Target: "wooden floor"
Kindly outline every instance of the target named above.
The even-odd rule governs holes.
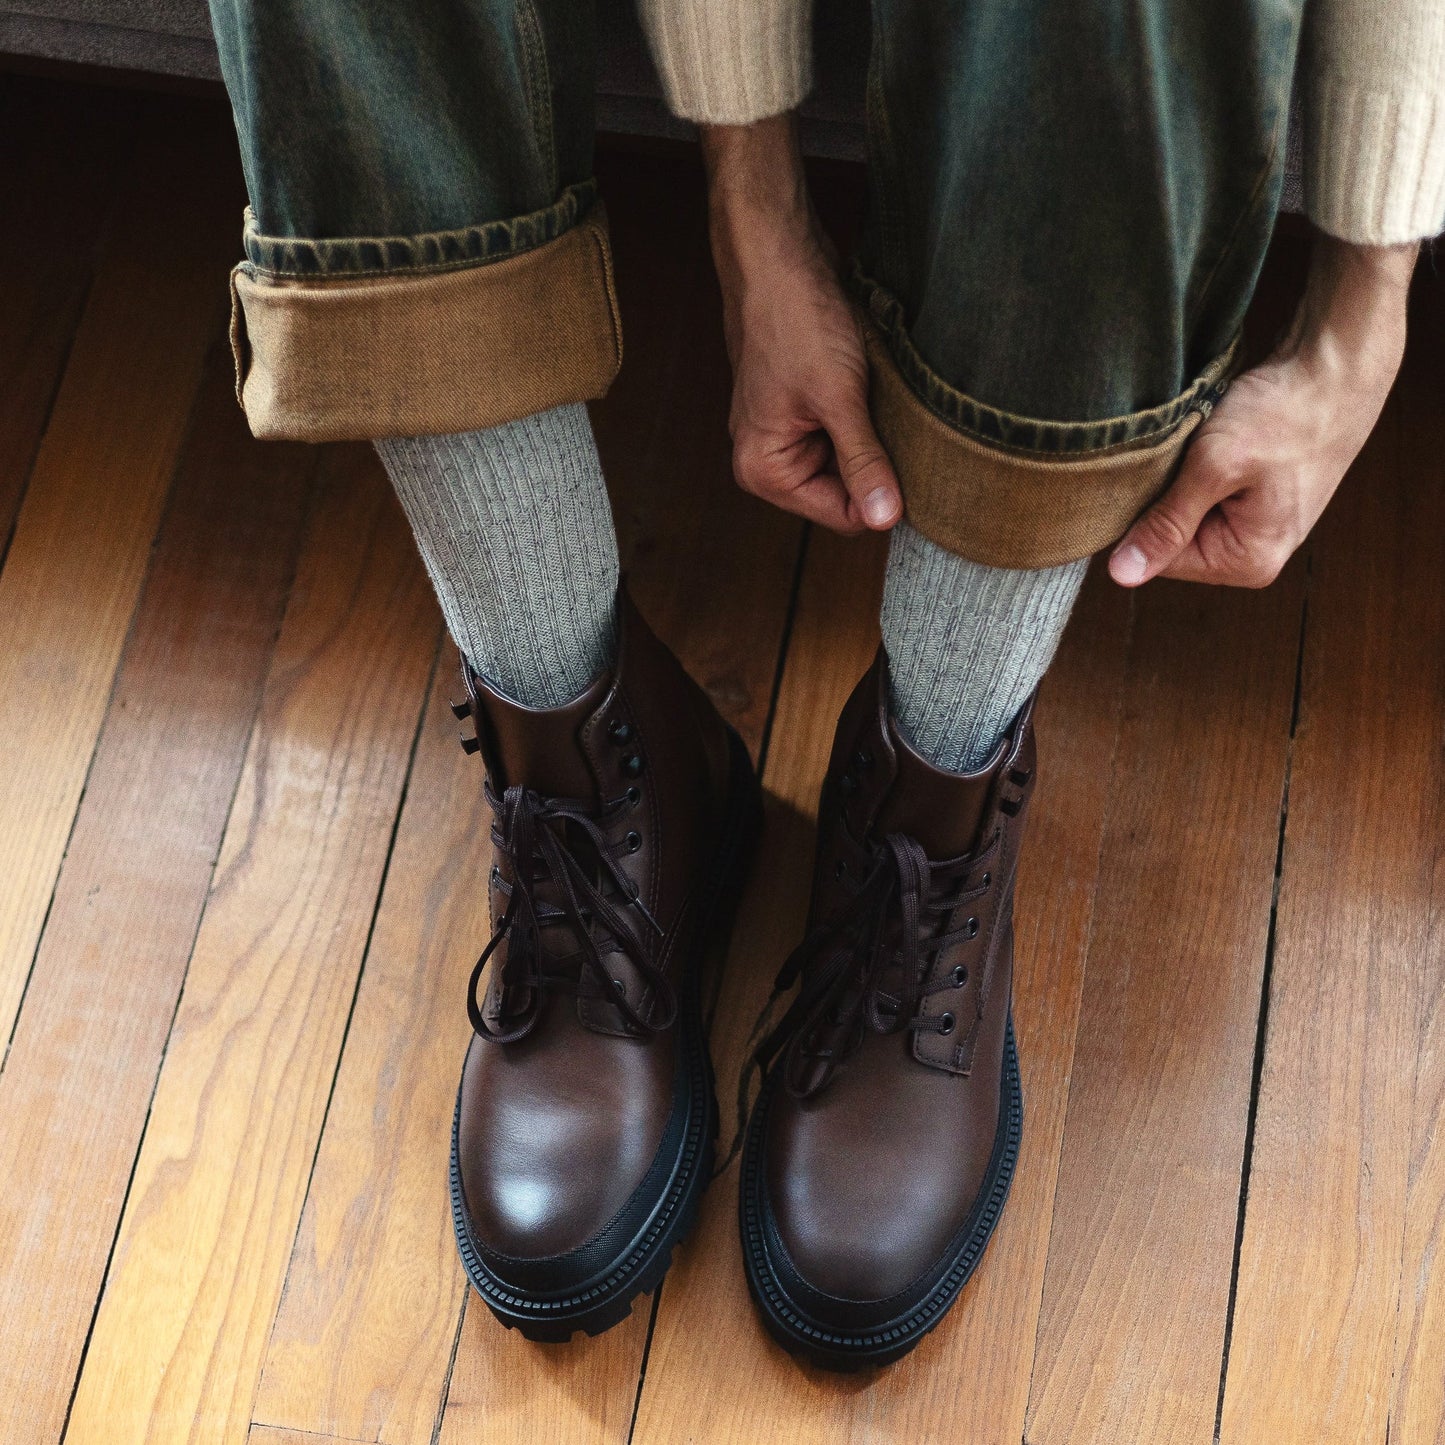
[[[547,1349],[502,1331],[463,1286],[444,1187],[449,1118],[467,1028],[464,981],[486,934],[481,772],[455,743],[450,649],[402,519],[369,449],[253,443],[231,396],[223,278],[238,244],[240,190],[224,111],[216,102],[0,77],[0,982],[0,1439],[9,1445],[555,1442],[1042,1445],[1187,1442],[1442,1445],[1445,1425],[1445,287],[1421,282],[1409,362],[1376,434],[1312,541],[1275,586],[1257,595],[1156,583],[1132,600],[1095,574],[1044,692],[1041,779],[1020,881],[1017,1004],[1028,1122],[1012,1201],[985,1262],[947,1322],[901,1365],[877,1377],[835,1378],[800,1368],[766,1342],[747,1305],[735,1233],[735,1171],[720,1179],[662,1291],[606,1337]],[[604,154],[628,338],[623,380],[595,415],[637,597],[763,762],[770,826],[731,946],[713,1037],[725,1095],[760,998],[801,926],[814,801],[838,704],[874,649],[883,546],[811,534],[731,487],[725,433],[727,379],[695,170],[686,155]],[[1261,296],[1261,328],[1281,314],[1300,246],[1281,242]],[[857,178],[832,174],[823,200],[846,217]]]

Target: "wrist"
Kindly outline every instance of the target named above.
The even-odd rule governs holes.
[[[1419,246],[1364,246],[1325,235],[1316,238],[1304,292],[1290,328],[1279,349],[1284,357],[1301,361],[1316,368],[1345,372],[1388,365],[1392,377],[1403,349],[1408,291]]]
[[[745,284],[754,273],[773,271],[780,262],[818,249],[817,233],[792,116],[785,114],[747,125],[708,125],[700,128],[702,149],[708,178],[709,228],[712,248],[723,286]]]

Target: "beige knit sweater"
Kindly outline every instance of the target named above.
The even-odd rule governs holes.
[[[1325,231],[1350,241],[1379,244],[1404,242],[1435,234],[1445,222],[1445,0],[1306,0],[1303,76],[1306,207],[1311,218]],[[681,117],[704,123],[741,124],[792,109],[811,86],[811,0],[637,0],[670,107]]]

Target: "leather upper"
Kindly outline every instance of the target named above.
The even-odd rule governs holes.
[[[767,1117],[766,1191],[777,1241],[801,1280],[825,1298],[878,1302],[905,1292],[943,1260],[980,1194],[999,1130],[1001,1080],[1012,971],[1012,894],[1017,855],[1035,764],[1030,708],[1026,707],[985,767],[967,776],[940,772],[912,749],[889,716],[886,660],[881,653],[841,714],[822,798],[810,930],[826,932],[833,919],[868,916],[859,898],[898,855],[927,859],[918,924],[920,975],[910,988],[895,955],[902,923],[893,915],[886,962],[873,982],[869,1006],[859,999],[867,937],[843,932],[854,978],[829,994],[831,1005],[791,1042],[792,1063],[771,1091]],[[827,953],[805,965],[803,991],[809,990],[809,970],[827,966]]]
[[[710,703],[621,593],[617,666],[571,705],[548,710],[522,708],[467,671],[468,701],[499,813],[492,830],[498,858],[489,879],[493,925],[503,922],[523,866],[532,866],[531,894],[544,923],[533,933],[504,934],[491,957],[482,1018],[502,1036],[532,1016],[524,1033],[506,1042],[474,1037],[464,1066],[457,1128],[466,1211],[479,1245],[498,1259],[533,1261],[575,1252],[597,1238],[642,1185],[674,1113],[677,1054],[675,997],[694,944],[695,896],[715,844],[728,786],[728,745],[725,727]],[[566,848],[629,933],[651,970],[643,970],[590,908],[582,909],[605,976],[584,966],[584,943],[575,924],[561,919],[566,893],[541,865],[540,847],[529,861],[508,855],[508,810],[524,807]],[[601,839],[627,893],[596,858],[596,843],[565,808],[585,813]],[[536,990],[537,963],[511,956],[518,948],[530,949],[551,981]],[[620,994],[641,1026],[618,1004]],[[547,805],[563,800],[560,818]]]

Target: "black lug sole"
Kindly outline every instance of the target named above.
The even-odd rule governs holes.
[[[702,960],[725,939],[742,893],[751,856],[762,825],[761,789],[743,741],[729,728],[731,749],[730,808],[713,873],[717,882],[700,915],[693,966],[687,970],[679,1001],[679,1066],[688,1081],[689,1111],[682,1147],[662,1195],[643,1228],[611,1262],[584,1283],[564,1294],[541,1295],[519,1292],[492,1273],[472,1235],[463,1197],[459,1151],[460,1094],[454,1115],[449,1175],[453,1224],[461,1259],[470,1282],[499,1322],[537,1343],[565,1343],[579,1332],[596,1337],[630,1316],[636,1298],[656,1291],[669,1267],[676,1248],[692,1229],[710,1176],[718,1117],[711,1060],[707,1044],[701,986]]]
[[[765,1240],[763,1189],[763,1130],[761,1115],[749,1129],[739,1194],[740,1224],[747,1281],[755,1304],[771,1336],[797,1359],[831,1371],[849,1373],[890,1364],[910,1351],[939,1324],[976,1269],[1001,1216],[1016,1168],[1022,1132],[1023,1100],[1015,1038],[1011,1017],[1007,1027],[1001,1085],[1001,1114],[989,1167],[970,1219],[919,1300],[903,1315],[871,1329],[849,1332],[810,1318],[787,1296],[772,1267]]]

